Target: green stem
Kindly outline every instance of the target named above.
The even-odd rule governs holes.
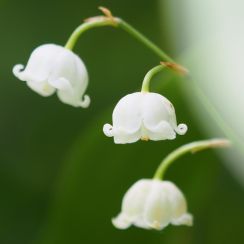
[[[102,16],[97,17],[91,18],[91,21],[88,21],[83,23],[75,29],[73,33],[72,33],[65,46],[65,48],[72,50],[73,49],[81,34],[82,34],[88,30],[99,27],[110,26],[115,26],[114,22],[107,18]]]
[[[159,65],[155,67],[148,71],[144,78],[141,91],[144,92],[149,92],[150,82],[153,76],[164,69],[166,67],[162,65]]]
[[[152,51],[159,57],[164,61],[173,62],[175,61],[171,58],[156,45],[150,40],[133,27],[125,21],[121,19],[118,19],[118,27],[119,27],[124,30],[139,41],[147,47]]]
[[[230,145],[230,141],[223,139],[213,139],[211,140],[206,140],[194,142],[184,145],[175,150],[166,157],[161,163],[157,169],[155,173],[153,178],[162,180],[166,171],[173,162],[181,156],[189,152],[195,153],[196,152],[206,149],[213,148],[226,147]]]
[[[158,56],[162,61],[173,62],[174,62],[172,58],[171,58],[165,53],[156,45],[146,37],[129,24],[123,20],[117,17],[109,18],[105,16],[99,16],[88,19],[88,21],[84,23],[77,27],[73,33],[72,33],[65,46],[65,48],[72,50],[73,49],[81,34],[82,34],[88,30],[99,27],[110,26],[120,28],[125,31],[143,44]]]

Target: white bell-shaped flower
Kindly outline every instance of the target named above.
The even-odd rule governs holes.
[[[170,101],[160,94],[148,92],[137,92],[128,95],[122,98],[118,103],[115,108],[113,112],[113,126],[109,124],[105,124],[103,130],[106,136],[110,137],[114,137],[114,142],[119,144],[132,143],[138,141],[139,139],[146,140],[155,140],[153,141],[169,139],[175,139],[177,133],[181,135],[185,134],[187,130],[187,126],[184,124],[180,124],[177,126],[175,111],[173,106]]]
[[[193,223],[193,218],[191,214],[187,213],[187,204],[183,194],[181,192],[172,182],[153,179],[143,179],[138,181],[128,190],[123,199],[121,213],[117,217],[112,220],[113,225],[117,228],[121,229],[125,229],[133,225],[141,228],[148,229],[152,229],[161,230],[170,224],[175,225],[186,225],[191,226]]]
[[[21,80],[26,82],[31,89],[43,96],[50,96],[57,91],[58,98],[64,103],[76,107],[88,107],[90,102],[90,97],[84,94],[88,84],[88,75],[87,70],[82,60],[73,52],[61,46],[53,44],[47,44],[37,47],[32,53],[25,69],[23,65],[19,64],[14,66],[13,71],[14,75]]]

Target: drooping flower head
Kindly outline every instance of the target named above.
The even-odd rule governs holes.
[[[146,140],[152,140],[156,141],[169,139],[170,140],[175,139],[177,133],[181,135],[185,134],[187,130],[187,126],[185,124],[181,124],[177,125],[176,117],[174,108],[170,101],[163,96],[159,94],[150,92],[137,92],[128,95],[122,98],[118,103],[115,108],[113,112],[113,125],[105,124],[103,129],[106,136],[110,137],[114,137],[114,141],[119,144],[132,143],[138,141],[139,139]]]
[[[113,225],[117,228],[121,229],[125,229],[133,225],[140,228],[161,230],[170,224],[175,225],[186,225],[191,226],[193,222],[193,218],[191,214],[187,213],[187,204],[184,196],[180,190],[170,181],[163,181],[156,179],[143,179],[136,182],[126,193],[123,199],[122,204],[122,208],[121,212],[117,217],[112,220]]]
[[[211,148],[221,148],[230,146],[230,141],[223,139],[213,139],[211,140],[207,140],[192,142],[184,145],[171,152],[158,166],[152,179],[142,179],[133,184],[124,196],[122,203],[122,209],[118,216],[112,220],[113,225],[120,229],[125,229],[133,225],[141,228],[161,230],[170,224],[175,225],[186,225],[191,226],[193,223],[193,216],[187,212],[187,203],[183,194],[176,185],[169,181],[164,181],[163,178],[167,170],[174,161],[185,154],[191,152],[197,152]]]
[[[70,50],[58,45],[52,44],[45,44],[36,48],[32,53],[25,69],[23,65],[19,64],[14,66],[13,71],[14,75],[21,80],[26,82],[31,89],[43,96],[50,96],[57,91],[58,98],[64,103],[76,107],[88,107],[90,102],[90,97],[84,94],[88,84],[88,75],[87,70],[82,60],[74,53]]]

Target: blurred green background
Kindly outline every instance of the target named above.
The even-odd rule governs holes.
[[[98,1],[92,0],[76,1],[72,0],[34,1],[29,0],[17,1],[0,1],[1,57],[0,80],[1,84],[0,95],[0,142],[1,146],[0,161],[0,244],[24,244],[33,243],[38,244],[97,243],[144,243],[191,244],[241,243],[244,238],[243,226],[244,210],[244,198],[243,189],[226,168],[216,153],[210,151],[184,157],[169,170],[166,178],[176,183],[186,196],[190,211],[195,217],[194,227],[169,227],[161,232],[148,231],[133,228],[123,231],[115,229],[110,221],[120,210],[121,200],[126,190],[138,179],[151,177],[161,159],[178,146],[194,140],[207,139],[185,98],[179,86],[183,81],[164,74],[156,78],[152,90],[165,94],[174,104],[177,112],[178,122],[185,122],[189,127],[189,132],[184,137],[178,136],[176,141],[140,142],[130,145],[115,145],[111,139],[104,136],[102,130],[103,124],[111,121],[112,110],[116,103],[122,96],[138,90],[145,73],[159,62],[157,57],[135,40],[122,31],[109,28],[96,29],[85,34],[74,49],[86,63],[90,76],[88,92],[92,99],[92,103],[89,109],[76,109],[59,102],[56,96],[44,98],[36,94],[11,74],[12,67],[17,63],[25,63],[34,48],[44,43],[64,44],[73,30],[85,18],[99,14],[97,7],[101,5],[107,6],[117,15],[121,16],[152,39],[171,55],[178,57],[182,50],[177,50],[171,46],[171,27],[167,20],[167,9],[157,1],[139,0]]]

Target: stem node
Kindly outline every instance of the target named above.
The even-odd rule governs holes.
[[[165,62],[161,61],[160,64],[171,69],[179,74],[183,76],[187,75],[189,72],[185,67],[179,64],[172,62]]]
[[[117,18],[113,16],[112,12],[107,8],[102,6],[101,5],[98,9],[104,14],[104,18],[105,17],[109,20],[110,20],[113,25],[116,26],[118,25],[118,20]]]

